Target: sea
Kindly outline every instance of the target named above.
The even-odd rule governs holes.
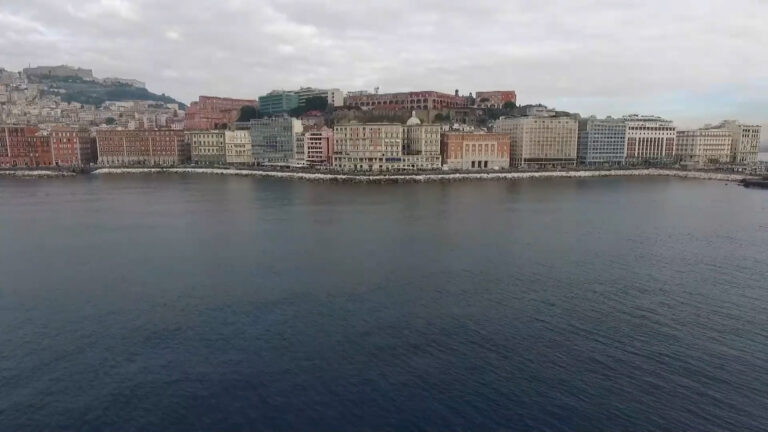
[[[644,431],[756,431],[768,429],[768,192],[725,182],[664,177],[502,180],[415,184],[358,184],[184,174],[147,174],[38,179],[0,178],[0,431]]]

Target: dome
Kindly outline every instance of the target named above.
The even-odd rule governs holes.
[[[416,117],[415,111],[412,111],[412,117],[408,119],[407,123],[405,124],[408,126],[421,125],[421,121]]]

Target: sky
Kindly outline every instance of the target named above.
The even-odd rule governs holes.
[[[254,98],[273,89],[291,89],[308,86],[370,91],[378,85],[382,92],[421,90],[468,93],[485,90],[517,90],[519,104],[539,103],[585,115],[657,114],[672,119],[681,127],[694,127],[728,118],[768,125],[768,0],[577,0],[317,0],[1,0],[0,5],[0,66],[13,71],[31,65],[68,64],[92,69],[97,77],[115,76],[145,80],[149,89],[188,102],[202,95]]]

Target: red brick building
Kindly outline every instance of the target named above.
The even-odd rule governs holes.
[[[237,99],[206,96],[200,96],[198,101],[192,102],[186,112],[185,117],[185,130],[209,130],[214,129],[218,126],[231,123],[237,120],[241,107],[248,105],[258,107],[258,100]]]
[[[345,105],[359,107],[364,110],[371,109],[384,109],[405,110],[409,111],[418,110],[429,110],[458,107],[467,107],[467,101],[463,96],[455,95],[432,91],[420,91],[416,92],[391,93],[381,94],[359,94],[347,96]]]
[[[5,126],[0,128],[0,166],[9,167],[30,167],[53,166],[53,159],[51,149],[50,140],[48,136],[38,135],[39,129],[35,127],[27,126]]]
[[[137,165],[164,166],[180,165],[188,162],[190,158],[189,144],[185,142],[185,136],[184,131],[167,129],[151,130],[122,130],[106,129],[96,131],[96,138],[98,150],[98,161],[100,165],[115,166]]]
[[[92,138],[88,129],[62,126],[53,127],[50,134],[50,139],[54,164],[58,166],[85,166],[96,162],[92,155],[92,141],[96,138]]]
[[[516,103],[516,91],[477,91],[475,98],[475,106],[482,108],[500,108],[507,102],[512,102]]]
[[[443,166],[449,169],[467,170],[472,169],[505,169],[510,167],[510,135],[500,133],[478,133],[448,132],[441,135],[441,153]]]

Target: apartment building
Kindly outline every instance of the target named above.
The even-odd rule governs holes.
[[[619,165],[624,164],[626,155],[626,124],[623,119],[617,119],[609,117],[604,119],[590,117],[579,120],[579,127],[577,147],[577,158],[579,164],[588,166],[611,165]]]
[[[191,154],[191,160],[193,164],[211,165],[222,164],[226,162],[225,135],[225,130],[210,130],[208,131],[189,131],[185,132],[186,139],[190,148]]]
[[[538,115],[521,117],[503,117],[494,123],[493,128],[494,132],[510,135],[510,166],[517,167],[556,166],[576,166],[577,156],[578,124],[576,119],[572,117],[555,115],[554,111],[544,111]]]

